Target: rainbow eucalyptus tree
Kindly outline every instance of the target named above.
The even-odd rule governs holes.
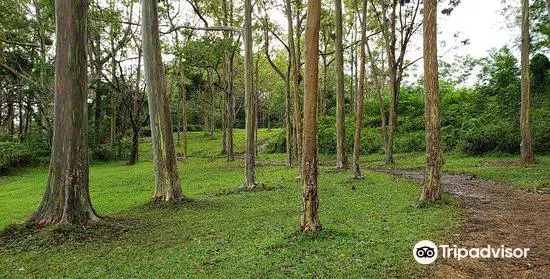
[[[88,5],[87,0],[56,0],[55,4],[56,22],[56,47],[54,128],[51,159],[45,193],[39,207],[29,219],[40,227],[57,223],[64,223],[85,224],[98,218],[90,200],[89,189],[88,147],[87,128],[88,119],[87,102],[87,15]]]

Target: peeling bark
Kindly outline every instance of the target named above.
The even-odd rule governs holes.
[[[46,191],[40,204],[29,220],[41,227],[57,223],[67,223],[82,224],[99,219],[92,205],[89,194],[89,182],[87,128],[88,119],[87,106],[87,54],[86,49],[88,4],[86,0],[63,1],[55,0],[56,10],[56,52],[55,75],[55,114],[53,142]]]
[[[305,79],[304,108],[303,169],[302,205],[301,216],[301,232],[321,230],[322,227],[319,221],[318,212],[318,165],[317,142],[317,103],[318,87],[319,37],[321,6],[321,0],[308,0],[306,28]]]
[[[433,202],[441,198],[441,173],[442,163],[441,140],[441,133],[440,114],[439,107],[440,103],[438,73],[437,42],[437,0],[424,0],[424,77],[425,99],[425,121],[426,143],[426,166],[424,183],[420,199]]]
[[[159,201],[186,200],[179,183],[179,177],[174,144],[170,110],[166,88],[165,72],[162,60],[159,36],[158,10],[157,9],[158,2],[155,0],[142,0],[142,42],[145,78],[147,86],[147,90],[149,105],[150,119],[153,148],[153,154],[155,165],[155,192],[152,200]]]

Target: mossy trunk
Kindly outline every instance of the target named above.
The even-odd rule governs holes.
[[[90,199],[89,190],[89,182],[87,128],[88,119],[87,104],[87,49],[86,45],[87,31],[87,16],[88,4],[86,0],[78,0],[70,1],[56,0],[55,4],[56,20],[56,42],[54,132],[49,170],[45,193],[38,208],[30,218],[30,221],[40,226],[64,222],[79,224],[85,224],[98,219]]]
[[[321,0],[308,0],[307,9],[307,13],[305,51],[305,77],[304,110],[303,167],[301,226],[301,232],[312,231],[316,231],[322,229],[318,215],[318,168],[317,139],[317,98],[318,92],[319,32],[320,24],[321,4]]]
[[[157,0],[142,0],[142,42],[145,76],[147,87],[153,148],[153,152],[155,171],[155,192],[152,200],[159,201],[182,200],[185,198],[180,185],[175,151],[170,110],[166,88],[165,72],[161,56],[157,4]]]
[[[426,166],[424,183],[420,199],[433,202],[441,198],[441,169],[442,165],[441,136],[440,111],[439,107],[440,103],[438,72],[437,43],[437,0],[424,0],[424,77],[425,99],[425,121],[426,143]]]
[[[342,5],[341,0],[334,0],[335,6],[335,38],[334,42],[335,46],[336,80],[337,78],[336,87],[336,124],[337,146],[337,156],[336,167],[340,169],[348,169],[348,161],[346,151],[347,146],[346,143],[345,118],[345,109],[344,86],[344,64],[343,51],[342,10]]]
[[[525,164],[530,164],[534,162],[534,159],[531,141],[530,126],[530,81],[529,64],[530,42],[530,31],[529,0],[522,0],[522,20],[521,43],[521,113],[520,117],[521,131],[521,137],[522,139],[520,147],[521,155],[521,162]]]

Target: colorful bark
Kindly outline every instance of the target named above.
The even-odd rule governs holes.
[[[86,0],[59,0],[55,1],[56,9],[56,42],[54,131],[49,171],[45,194],[38,208],[30,218],[30,221],[42,227],[50,224],[63,223],[85,224],[98,219],[90,200],[89,191],[88,148],[87,129],[88,118],[87,105],[87,55],[86,51],[87,33],[87,16],[88,4]]]

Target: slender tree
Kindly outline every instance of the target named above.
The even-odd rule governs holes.
[[[184,200],[185,198],[180,185],[175,151],[170,111],[166,89],[165,73],[161,55],[161,50],[160,45],[157,0],[142,0],[142,43],[145,77],[148,97],[153,148],[153,154],[155,165],[155,192],[152,200],[161,201]]]
[[[306,34],[305,49],[305,84],[304,103],[303,166],[302,206],[301,219],[301,231],[316,231],[322,229],[318,216],[318,176],[317,131],[317,99],[318,89],[319,35],[321,11],[321,0],[308,0],[307,9]]]
[[[272,60],[269,51],[270,47],[269,42],[269,23],[267,15],[267,11],[263,11],[265,12],[264,21],[264,50],[266,59],[270,65],[274,70],[281,78],[285,84],[285,120],[286,142],[286,153],[287,165],[291,168],[293,164],[292,159],[292,127],[291,118],[292,110],[291,106],[292,102],[291,95],[290,75],[291,71],[291,62],[290,51],[287,45],[285,45],[288,51],[288,56],[286,72],[284,73]]]
[[[245,123],[246,127],[245,170],[245,184],[241,187],[246,188],[254,188],[260,185],[256,183],[255,176],[255,155],[256,157],[255,147],[255,92],[253,84],[254,82],[254,75],[252,47],[252,7],[251,0],[244,0],[244,7],[245,16],[244,23],[244,46],[245,85],[246,119]]]
[[[532,150],[529,119],[530,115],[530,81],[529,64],[530,42],[530,21],[529,0],[522,0],[522,19],[521,42],[521,113],[520,117],[521,127],[521,137],[522,139],[520,147],[521,153],[521,162],[525,164],[530,164],[534,162],[533,150]]]
[[[343,169],[348,168],[348,163],[346,149],[345,114],[344,83],[344,66],[343,50],[342,11],[342,4],[341,0],[334,0],[335,6],[335,37],[334,42],[335,46],[336,78],[337,79],[336,86],[336,124],[337,146],[337,157],[336,168]]]
[[[441,171],[442,163],[441,140],[441,130],[439,106],[440,102],[439,90],[438,71],[437,44],[437,0],[424,0],[424,34],[423,38],[424,50],[424,77],[425,99],[425,121],[426,143],[426,167],[424,183],[420,199],[433,202],[439,199],[441,195]]]
[[[354,141],[354,154],[353,168],[354,172],[353,179],[361,179],[360,162],[359,158],[361,147],[361,135],[363,116],[363,106],[365,86],[365,64],[366,56],[365,52],[366,38],[366,24],[367,20],[366,16],[367,8],[367,2],[363,0],[362,13],[362,18],[358,18],[361,25],[360,58],[359,73],[359,81],[357,109],[357,115],[355,128]]]
[[[288,31],[288,44],[290,51],[291,60],[290,65],[292,69],[294,96],[294,126],[295,136],[294,138],[295,146],[294,150],[296,154],[297,163],[299,168],[299,175],[301,178],[302,168],[302,121],[300,99],[300,68],[298,56],[298,50],[296,46],[300,44],[295,42],[295,36],[294,32],[292,11],[291,4],[291,0],[285,0],[285,10],[287,19]]]
[[[87,50],[86,46],[87,30],[87,16],[88,4],[86,0],[56,0],[55,4],[56,20],[56,42],[54,131],[49,171],[45,194],[38,208],[29,219],[40,226],[63,222],[81,224],[98,219],[89,197],[89,182],[87,128],[88,119],[87,106]]]

